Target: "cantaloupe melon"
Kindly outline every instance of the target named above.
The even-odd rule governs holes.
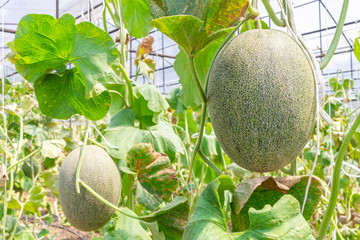
[[[316,93],[313,73],[310,63],[298,44],[286,33],[276,30],[251,30],[237,36],[226,44],[217,57],[210,71],[207,94],[209,115],[216,135],[221,146],[229,157],[240,166],[249,170],[259,172],[266,172],[273,171],[285,166],[298,156],[307,142],[314,127],[316,111]]]
[[[95,230],[103,226],[109,221],[114,210],[106,205],[96,198],[93,195],[80,185],[80,194],[77,193],[75,183],[77,166],[82,148],[77,148],[70,153],[62,163],[58,179],[58,194],[61,208],[70,224],[76,228],[83,231],[90,231]],[[99,147],[94,145],[90,145],[85,148],[86,149],[80,172],[80,179],[84,182],[105,199],[115,205],[119,203],[121,191],[121,181],[120,174],[116,165],[106,151]]]

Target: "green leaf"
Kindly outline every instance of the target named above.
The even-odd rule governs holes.
[[[12,87],[12,85],[10,81],[5,77],[4,80],[5,78],[4,83],[4,93],[6,94]],[[3,82],[2,84],[3,80],[1,78],[0,81],[0,90],[2,93],[3,89],[2,91]]]
[[[125,28],[129,31],[130,35],[136,38],[141,38],[147,35],[152,28],[149,24],[151,20],[150,15],[150,5],[148,0],[121,0],[120,5],[121,15],[125,23]]]
[[[118,159],[125,160],[128,150],[134,145],[138,143],[150,143],[156,151],[168,155],[171,161],[174,161],[176,153],[183,153],[183,150],[181,146],[181,140],[175,133],[171,125],[164,121],[160,121],[159,124],[152,126],[145,130],[139,128],[135,126],[135,114],[133,110],[129,109],[123,109],[116,114],[112,119],[110,125],[105,130],[105,138],[112,144],[119,147],[119,149],[115,149],[107,147],[107,152],[113,157]]]
[[[91,120],[98,120],[103,118],[108,111],[111,103],[111,98],[108,91],[104,91],[98,95],[92,98],[86,98],[85,93],[85,86],[83,85],[80,73],[74,72],[74,68],[70,70],[66,70],[63,75],[55,74],[47,74],[39,78],[35,83],[35,92],[37,100],[38,100],[40,109],[42,113],[53,118],[60,119],[68,119],[74,114],[80,114]]]
[[[203,21],[193,16],[185,15],[174,16],[164,17],[153,20],[150,24],[155,27],[164,34],[173,40],[183,48],[187,54],[190,54],[194,49],[200,45],[202,41],[206,38],[206,34],[203,28]]]
[[[235,26],[239,22],[241,18],[245,16],[245,13],[248,7],[249,1],[247,0],[213,0],[208,2],[208,7],[203,18],[205,23],[205,27],[206,31],[209,35],[221,29]]]
[[[193,1],[184,1],[164,0],[150,0],[151,8],[151,15],[153,19],[162,17],[166,16],[177,15],[191,15],[196,17],[201,18],[205,10],[207,0]]]
[[[354,80],[352,79],[343,79],[343,84],[342,84],[345,89],[349,90],[353,88],[354,84]]]
[[[354,48],[354,54],[359,62],[360,62],[360,48],[359,37],[355,39]]]
[[[178,1],[174,2],[169,0],[153,0],[151,3],[151,8],[152,16],[157,18],[150,23],[170,38],[183,47],[187,54],[193,53],[204,48],[211,42],[224,35],[222,29],[230,28],[238,24],[239,20],[244,16],[248,6],[248,0],[216,0],[208,1],[204,0],[198,1]]]
[[[192,217],[189,221],[186,227],[184,232],[183,239],[189,239],[187,240],[198,239],[200,240],[205,239],[211,239],[215,236],[219,239],[232,239],[228,227],[223,209],[223,200],[221,200],[224,196],[220,197],[220,194],[224,192],[224,190],[234,191],[235,187],[232,180],[229,176],[221,176],[209,184],[208,184],[202,193],[195,207],[194,212]]]
[[[143,220],[148,222],[157,221],[159,226],[159,230],[164,233],[166,239],[175,239],[173,240],[181,239],[186,225],[188,221],[189,208],[189,204],[186,198],[182,196],[176,198],[164,207],[150,215],[142,217]]]
[[[272,206],[285,194],[290,194],[298,200],[299,204],[303,204],[304,194],[308,180],[308,176],[295,176],[293,177],[281,178],[263,177],[255,178],[244,181],[238,186],[233,197],[232,210],[232,226],[233,231],[244,231],[250,227],[249,209],[254,208],[258,210],[263,209],[268,203]],[[321,185],[318,179],[313,178],[310,187],[308,196],[303,215],[305,219],[310,219],[316,208],[320,200],[321,194]]]
[[[46,204],[45,199],[46,193],[45,189],[37,185],[34,185],[31,189],[29,193],[29,197],[26,201],[26,203],[23,209],[29,212],[34,213],[38,212],[38,207],[42,207],[44,208]]]
[[[57,20],[53,16],[38,14],[29,14],[22,18],[18,26],[14,42],[14,53],[13,61],[18,72],[26,79],[31,82],[35,82],[39,77],[55,70],[60,74],[64,72],[68,63],[72,63],[75,67],[81,76],[81,81],[85,88],[86,96],[95,97],[105,90],[104,86],[111,84],[116,84],[122,82],[115,69],[118,62],[119,54],[114,43],[109,34],[89,22],[83,22],[75,25],[75,18],[68,14],[64,15]],[[60,80],[58,84],[62,85]]]
[[[126,239],[147,240],[151,240],[151,238],[147,232],[142,226],[140,221],[136,219],[126,216],[125,215],[118,212],[116,212],[115,223],[116,221],[115,227],[114,229],[109,231],[104,234],[103,240],[111,240]],[[129,209],[125,208],[121,208],[123,212],[124,212],[130,215],[135,215],[136,214]]]
[[[170,108],[174,109],[176,114],[180,114],[184,112],[186,108],[185,107],[181,101],[180,102],[179,96],[182,90],[181,86],[179,86],[177,87],[172,89],[168,95],[167,94],[166,100],[170,106]]]
[[[140,204],[153,211],[164,201],[168,201],[172,195],[176,190],[178,183],[175,170],[172,166],[170,161],[167,155],[155,152],[151,145],[147,143],[141,143],[133,146],[127,153],[127,161],[131,170],[137,173],[137,179],[142,188],[137,187],[137,200]]]
[[[273,207],[266,205],[263,209],[259,210],[252,208],[249,211],[250,225],[249,230],[244,232],[243,234],[236,238],[240,240],[245,239],[276,239],[280,240],[293,239],[316,240],[312,235],[312,231],[306,220],[302,216],[300,212],[300,204],[295,198],[290,195],[284,195],[275,203]]]
[[[18,234],[14,235],[14,239],[17,240],[36,240],[37,238],[36,239],[33,233],[30,229],[26,229],[28,230],[25,230]]]
[[[336,92],[342,89],[342,87],[338,79],[338,77],[334,77],[329,80],[330,86],[334,92]]]
[[[191,107],[195,108],[201,105],[201,99],[191,73],[190,63],[188,58],[184,50],[179,46],[179,52],[176,57],[174,64],[174,69],[180,78],[180,82],[182,86],[182,93],[180,97],[181,102],[187,107],[191,108]],[[207,73],[209,69],[213,58],[223,39],[222,38],[213,42],[205,48],[196,54],[194,61],[197,74],[200,82],[203,88],[205,87],[205,82]]]
[[[133,88],[134,92],[138,97],[134,99],[133,111],[134,111],[136,119],[140,120],[143,123],[148,127],[159,123],[162,113],[166,111],[169,107],[169,105],[165,99],[161,94],[158,89],[154,86],[149,84],[141,85],[143,84],[138,84]]]
[[[59,157],[60,154],[66,145],[66,144],[65,140],[61,139],[55,139],[53,140],[48,140],[44,141],[41,149],[41,153],[44,158],[55,158]]]
[[[249,230],[242,232],[230,232],[226,220],[225,212],[223,211],[224,203],[224,194],[226,190],[233,192],[235,187],[230,177],[226,176],[222,176],[207,185],[195,207],[193,215],[185,229],[183,239],[200,239],[212,239],[215,235],[217,239],[235,239],[239,240],[256,239],[278,239],[282,240],[289,239],[315,239],[311,234],[311,228],[302,216],[300,212],[300,204],[295,198],[289,195],[282,196],[273,206],[267,205],[261,210],[257,210],[253,208],[249,209],[250,226]]]

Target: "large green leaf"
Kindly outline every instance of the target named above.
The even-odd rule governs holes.
[[[358,61],[360,62],[360,42],[359,44],[360,39],[359,37],[355,39],[354,48],[354,53]]]
[[[168,239],[172,239],[174,240],[181,239],[186,225],[188,221],[189,208],[189,204],[186,198],[182,196],[177,197],[167,205],[159,210],[150,215],[142,217],[143,220],[149,222],[153,221],[157,221],[159,225],[159,230],[163,232],[167,240]]]
[[[255,239],[278,239],[282,240],[289,239],[315,239],[311,234],[311,228],[302,216],[300,212],[300,204],[296,199],[289,195],[283,196],[273,207],[266,205],[263,209],[259,210],[253,208],[249,209],[250,226],[249,230],[244,232],[231,233],[228,228],[228,224],[226,220],[225,212],[223,211],[224,203],[224,191],[227,190],[233,192],[235,188],[230,177],[226,176],[222,176],[207,185],[195,207],[194,213],[186,227],[183,238],[189,240],[195,239],[200,240],[213,239],[214,235],[218,239],[236,239],[240,240]]]
[[[185,15],[178,15],[176,16],[170,16],[156,19],[151,22],[151,25],[155,27],[164,34],[173,40],[177,43],[184,49],[186,53],[190,54],[193,50],[200,45],[202,41],[206,38],[206,34],[203,28],[203,21],[193,16]]]
[[[65,71],[63,74],[46,74],[37,79],[34,86],[37,100],[38,100],[40,109],[42,113],[53,118],[60,119],[68,119],[74,114],[81,114],[91,120],[98,120],[103,118],[108,111],[111,103],[111,98],[108,91],[104,91],[98,95],[91,98],[86,98],[85,93],[85,88],[80,74],[73,69]]]
[[[146,124],[146,126],[151,126],[160,122],[160,118],[165,111],[169,108],[169,105],[165,99],[161,94],[158,89],[154,86],[149,84],[141,85],[143,84],[135,84],[137,85],[133,88],[134,92],[137,96],[137,98],[135,97],[133,101],[134,103],[132,108],[135,114],[135,118]]]
[[[141,221],[124,215],[118,212],[116,212],[115,223],[115,227],[109,231],[104,234],[103,240],[111,240],[126,239],[147,240],[151,240],[151,238],[145,229],[141,226]],[[125,208],[122,208],[122,211],[130,215],[136,216],[136,214],[129,209]]]
[[[119,147],[118,149],[107,147],[107,152],[113,157],[118,159],[125,160],[128,150],[134,145],[138,143],[150,143],[154,147],[155,151],[168,155],[171,161],[174,161],[176,153],[183,153],[183,150],[181,146],[181,140],[175,133],[171,125],[164,121],[160,121],[159,124],[152,126],[145,130],[135,126],[135,115],[133,110],[129,109],[123,109],[116,114],[112,119],[110,125],[105,130],[105,138],[112,144]]]
[[[26,79],[31,82],[35,82],[39,77],[55,70],[59,73],[63,73],[66,68],[66,64],[72,63],[80,74],[82,83],[85,87],[86,91],[86,96],[95,96],[104,91],[106,85],[120,83],[121,80],[115,71],[116,65],[118,62],[119,54],[114,43],[109,34],[105,32],[91,23],[85,22],[75,25],[75,18],[68,14],[64,15],[57,20],[53,17],[48,15],[34,14],[29,14],[22,18],[18,26],[14,42],[14,51],[12,59],[18,72]],[[58,85],[63,85],[60,80]],[[65,74],[65,78],[69,77]]]
[[[248,6],[248,0],[219,0],[183,1],[179,1],[153,0],[151,4],[153,17],[158,17],[149,24],[159,29],[163,33],[183,47],[186,53],[189,54],[194,53],[204,48],[211,42],[221,37],[227,33],[222,30],[235,26],[239,21],[244,16]]]
[[[131,170],[137,173],[137,181],[141,186],[138,185],[137,190],[137,200],[140,204],[153,211],[164,201],[168,201],[173,193],[177,189],[178,182],[175,169],[173,168],[167,155],[161,153],[155,152],[150,143],[141,143],[133,146],[127,153],[127,160]]]
[[[272,206],[285,194],[289,194],[296,198],[301,205],[304,199],[304,193],[306,189],[308,178],[308,176],[295,176],[293,177],[280,178],[264,177],[255,178],[247,180],[239,184],[234,195],[232,207],[232,221],[233,231],[243,231],[249,228],[250,224],[249,214],[248,213],[250,208],[254,208],[258,210],[263,209],[268,203]],[[321,198],[321,185],[318,179],[312,178],[308,196],[303,215],[306,220],[310,219],[316,208]]]
[[[150,5],[148,0],[120,0],[120,8],[122,17],[125,23],[126,28],[132,36],[137,38],[141,38],[147,35],[152,28],[149,24],[151,20],[150,15]]]

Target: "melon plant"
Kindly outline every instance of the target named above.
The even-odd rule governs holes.
[[[300,46],[286,33],[276,30],[265,30],[256,29],[240,34],[225,45],[216,58],[210,71],[207,93],[210,118],[216,135],[221,146],[229,157],[240,166],[249,170],[259,172],[267,172],[277,170],[291,162],[301,152],[309,138],[314,127],[316,108],[316,96],[314,76],[311,66]]]
[[[95,230],[107,224],[115,210],[107,206],[84,188],[80,186],[80,193],[77,193],[75,181],[76,177],[76,170],[81,151],[81,146],[72,151],[65,159],[61,166],[58,179],[58,195],[61,207],[68,221],[79,230],[88,231]],[[119,203],[121,192],[121,181],[120,174],[115,164],[106,151],[99,147],[94,145],[90,145],[85,147],[85,153],[80,172],[80,179],[105,199],[115,205]]]

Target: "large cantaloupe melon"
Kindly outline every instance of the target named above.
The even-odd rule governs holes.
[[[90,231],[95,230],[103,226],[109,221],[114,210],[100,201],[84,188],[80,184],[80,194],[77,193],[75,183],[77,166],[82,148],[77,148],[68,155],[61,166],[58,179],[58,195],[61,207],[67,219],[71,225],[80,230],[85,231]],[[90,145],[85,148],[86,150],[80,171],[80,179],[84,182],[105,199],[115,205],[119,203],[121,191],[121,181],[120,174],[116,165],[106,151],[99,147],[94,145]]]
[[[314,127],[316,112],[316,93],[313,73],[311,66],[304,53],[294,39],[287,34],[277,30],[251,30],[237,36],[226,44],[217,57],[210,72],[207,92],[209,115],[217,138],[225,152],[232,160],[240,166],[251,171],[262,172],[273,171],[285,166],[298,156],[307,142]]]

